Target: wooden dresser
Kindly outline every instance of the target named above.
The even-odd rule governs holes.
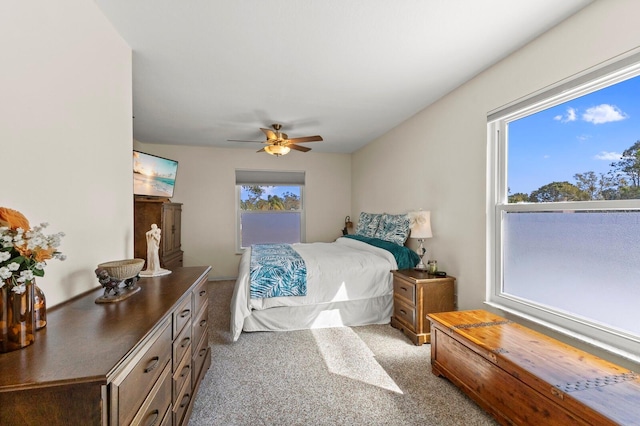
[[[183,252],[181,249],[181,225],[182,203],[170,203],[164,199],[152,199],[141,197],[136,197],[134,203],[134,257],[147,260],[147,251],[146,232],[151,229],[151,225],[155,223],[162,230],[159,252],[161,267],[171,270],[177,267],[183,266]]]
[[[640,425],[640,376],[633,372],[522,326],[509,320],[482,310],[429,314],[432,325],[431,360],[433,373],[449,379],[504,425],[599,425]]]
[[[430,342],[430,324],[426,314],[435,312],[451,311],[455,309],[455,278],[450,276],[444,277],[439,277],[420,271],[412,269],[392,271],[393,277],[393,301],[394,307],[391,325],[403,331],[412,341],[416,345]]]
[[[108,304],[96,304],[94,300],[104,292],[101,287],[47,311],[47,327],[38,331],[35,343],[24,349],[0,355],[0,425],[71,425],[124,425],[135,424],[176,425],[187,424],[196,392],[212,361],[208,341],[207,311],[208,307],[207,280],[210,267],[175,268],[170,275],[139,280],[141,291],[120,302]]]

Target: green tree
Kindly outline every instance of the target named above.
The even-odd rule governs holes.
[[[583,201],[589,199],[589,195],[583,191],[580,190],[577,186],[565,181],[561,182],[553,182],[543,186],[531,193],[529,198],[531,202],[549,202],[572,201]]]
[[[249,193],[247,200],[241,201],[241,210],[259,210],[262,209],[258,207],[259,201],[263,195],[264,191],[263,187],[256,185],[244,185],[241,187]]]
[[[283,194],[284,200],[284,209],[287,210],[300,210],[300,197],[297,195],[290,192],[287,192]]]
[[[630,182],[630,187],[636,187],[640,186],[640,140],[638,140],[629,148],[624,151],[620,160],[612,163],[611,164],[615,171],[628,177]]]
[[[269,195],[267,199],[268,204],[269,208],[268,210],[284,210],[285,206],[283,201],[279,196],[275,195]]]
[[[584,173],[578,173],[573,176],[576,182],[576,186],[579,190],[583,192],[589,196],[588,200],[593,200],[600,199],[600,189],[598,183],[598,177],[593,171],[589,171]]]
[[[524,193],[514,193],[516,194],[509,195],[508,200],[509,203],[530,202],[530,198],[528,194]]]

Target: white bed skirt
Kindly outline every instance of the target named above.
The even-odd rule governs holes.
[[[286,331],[306,329],[312,329],[373,324],[389,324],[393,309],[393,294],[368,299],[334,302],[316,305],[287,306],[263,310],[254,310],[244,321],[243,331],[251,332],[260,331]]]

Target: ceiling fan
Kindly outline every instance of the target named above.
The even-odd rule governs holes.
[[[266,135],[267,141],[228,140],[230,141],[239,142],[252,142],[268,144],[268,145],[256,152],[266,152],[271,155],[278,156],[286,155],[292,149],[303,152],[307,152],[312,149],[296,144],[301,143],[320,141],[324,141],[322,137],[318,135],[294,138],[289,139],[287,134],[280,132],[281,124],[272,124],[273,130],[263,128],[259,129]]]

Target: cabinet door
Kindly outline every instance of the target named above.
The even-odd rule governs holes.
[[[181,213],[181,206],[178,204],[165,204],[163,214],[163,236],[164,240],[163,245],[163,249],[164,255],[168,255],[180,249],[180,235]]]

